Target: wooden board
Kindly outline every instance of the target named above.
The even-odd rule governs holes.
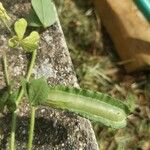
[[[138,9],[134,2],[131,0],[93,0],[96,7],[97,8],[103,23],[111,37],[115,45],[117,51],[124,64],[127,71],[130,72],[141,69],[145,69],[146,68],[150,69],[150,25],[149,23],[144,16]]]

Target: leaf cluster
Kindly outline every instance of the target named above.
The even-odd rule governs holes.
[[[23,18],[19,19],[19,20],[15,22],[14,29],[16,33],[16,35],[15,35],[10,39],[8,44],[9,44],[10,47],[15,48],[19,46],[23,48],[26,52],[31,52],[38,48],[39,37],[40,39],[38,32],[34,31],[31,32],[30,35],[24,38],[24,35],[26,31],[27,27],[27,21]]]

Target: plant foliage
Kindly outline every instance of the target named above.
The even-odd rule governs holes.
[[[26,86],[26,91],[28,98],[28,99],[31,104],[31,105],[36,106],[40,105],[42,103],[47,100],[49,92],[49,88],[47,82],[44,78],[39,78],[41,79],[34,79],[29,82],[31,83],[27,83]]]
[[[38,32],[34,31],[31,32],[30,35],[24,38],[24,35],[26,31],[27,25],[27,21],[23,18],[19,19],[19,20],[15,22],[14,29],[16,33],[17,34],[13,36],[9,41],[9,46],[14,48],[18,46],[20,46],[25,50],[27,51],[25,52],[31,52],[38,48],[39,37],[40,39]]]
[[[32,2],[31,0],[32,6],[34,10],[35,11],[31,11],[30,13],[32,17],[29,18],[29,24],[33,26],[41,26],[41,24],[42,24],[44,28],[48,27],[55,23],[56,21],[56,12],[53,2],[50,0],[32,0]],[[40,21],[42,23],[39,23],[39,19]],[[35,15],[36,12],[37,18]],[[33,21],[32,19],[33,17]]]

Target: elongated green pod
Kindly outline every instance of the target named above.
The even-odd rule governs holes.
[[[55,87],[50,87],[50,91],[48,96],[48,100],[43,104],[57,108],[66,109],[70,111],[78,114],[93,121],[102,123],[103,124],[107,126],[109,126],[113,128],[120,128],[126,126],[126,121],[127,115],[129,112],[128,107],[122,102],[109,96],[109,95],[98,92],[94,92],[92,91],[79,89],[70,87],[57,86]]]

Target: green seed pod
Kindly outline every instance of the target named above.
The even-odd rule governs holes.
[[[45,103],[46,105],[55,107],[56,108],[66,109],[70,111],[78,114],[93,121],[102,123],[103,124],[107,126],[109,126],[113,128],[120,128],[126,126],[126,121],[127,115],[129,111],[128,107],[122,102],[109,96],[109,95],[98,92],[93,92],[88,90],[84,90],[75,88],[67,87],[57,86],[55,87],[50,87],[50,91],[48,96],[48,100]]]

